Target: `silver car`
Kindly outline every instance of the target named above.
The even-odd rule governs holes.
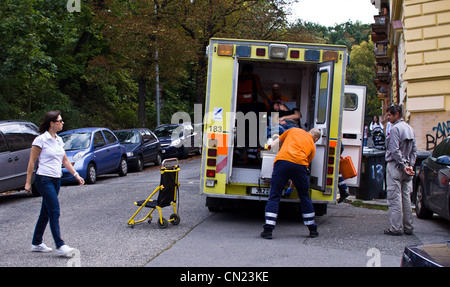
[[[26,181],[28,163],[29,161],[31,145],[35,137],[39,135],[37,126],[31,122],[16,120],[18,121],[7,120],[9,121],[0,121],[0,193],[2,193],[13,190],[19,190],[23,189]],[[33,195],[38,195],[36,191],[33,190]]]

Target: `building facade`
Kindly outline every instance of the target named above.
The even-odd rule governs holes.
[[[370,0],[380,12],[374,16],[375,22],[372,26],[372,39],[375,44],[375,49],[377,76],[375,82],[379,92],[379,96],[383,101],[383,112],[391,104],[402,104],[406,110],[405,118],[415,130],[417,142],[419,150],[433,150],[435,146],[450,134],[450,0]]]

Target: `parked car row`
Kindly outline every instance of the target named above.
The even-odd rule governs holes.
[[[157,166],[161,164],[162,159],[172,157],[186,158],[188,154],[194,152],[199,155],[202,149],[201,144],[202,133],[197,131],[189,124],[179,124],[175,125],[159,125],[154,132],[146,128],[141,128],[112,131],[106,128],[99,127],[95,128],[83,128],[66,131],[59,134],[64,142],[67,156],[75,169],[86,182],[91,184],[95,183],[99,175],[117,172],[121,176],[126,176],[129,169],[141,171],[146,163],[152,163]],[[31,146],[35,137],[39,135],[38,128],[35,124],[25,121],[0,121],[0,193],[12,190],[19,190],[24,188]],[[75,178],[63,166],[61,181],[66,182],[76,182]],[[39,195],[35,191],[33,195]]]

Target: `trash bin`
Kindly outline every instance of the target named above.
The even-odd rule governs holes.
[[[364,148],[362,160],[361,165],[361,172],[360,185],[355,194],[356,199],[368,200],[377,199],[382,199],[386,198],[386,192],[384,188],[385,172],[385,151],[374,148]]]

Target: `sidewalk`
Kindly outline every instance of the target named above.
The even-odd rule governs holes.
[[[345,199],[351,202],[355,202],[359,201],[363,203],[364,204],[371,205],[386,206],[386,207],[388,206],[387,201],[387,199],[378,199],[368,200],[358,199],[354,196],[356,195],[351,195]],[[414,209],[414,205],[412,202],[412,206]]]

